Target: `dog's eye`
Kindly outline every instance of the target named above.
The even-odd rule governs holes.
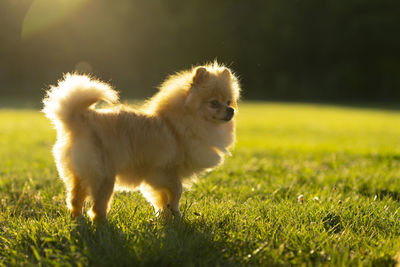
[[[210,100],[210,106],[213,108],[219,108],[220,107],[220,103],[216,100],[212,100],[211,102]]]

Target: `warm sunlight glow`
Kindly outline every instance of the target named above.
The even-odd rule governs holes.
[[[22,31],[22,38],[25,39],[30,37],[56,24],[61,21],[88,1],[86,0],[35,0],[32,4],[24,19]]]

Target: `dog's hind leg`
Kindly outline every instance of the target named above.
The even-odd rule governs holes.
[[[82,213],[83,205],[85,200],[88,195],[87,190],[86,188],[82,186],[81,181],[76,177],[75,176],[72,180],[71,190],[70,190],[68,198],[68,205],[70,210],[73,217],[77,217],[81,215]]]
[[[93,200],[93,206],[89,212],[89,215],[93,221],[101,221],[106,219],[107,212],[109,208],[109,205],[111,201],[114,188],[115,180],[115,176],[110,176],[103,178],[101,183],[92,194]]]

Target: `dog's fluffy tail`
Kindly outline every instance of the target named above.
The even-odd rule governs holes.
[[[59,123],[68,124],[73,123],[73,121],[77,119],[80,114],[88,109],[93,104],[101,100],[111,103],[118,102],[118,92],[114,90],[107,84],[84,75],[73,74],[67,73],[63,79],[59,81],[57,86],[52,86],[47,92],[46,96],[43,101],[44,106],[43,111],[50,120],[56,125]]]

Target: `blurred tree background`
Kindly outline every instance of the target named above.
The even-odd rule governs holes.
[[[249,1],[227,0],[195,0],[191,1],[133,0],[0,0],[0,96],[25,95],[36,97],[43,95],[43,88],[54,83],[61,77],[61,73],[72,71],[89,72],[115,85],[125,97],[147,97],[154,93],[157,87],[167,75],[194,65],[217,59],[231,67],[240,75],[246,99],[317,101],[400,101],[400,1],[390,0],[257,0]]]

